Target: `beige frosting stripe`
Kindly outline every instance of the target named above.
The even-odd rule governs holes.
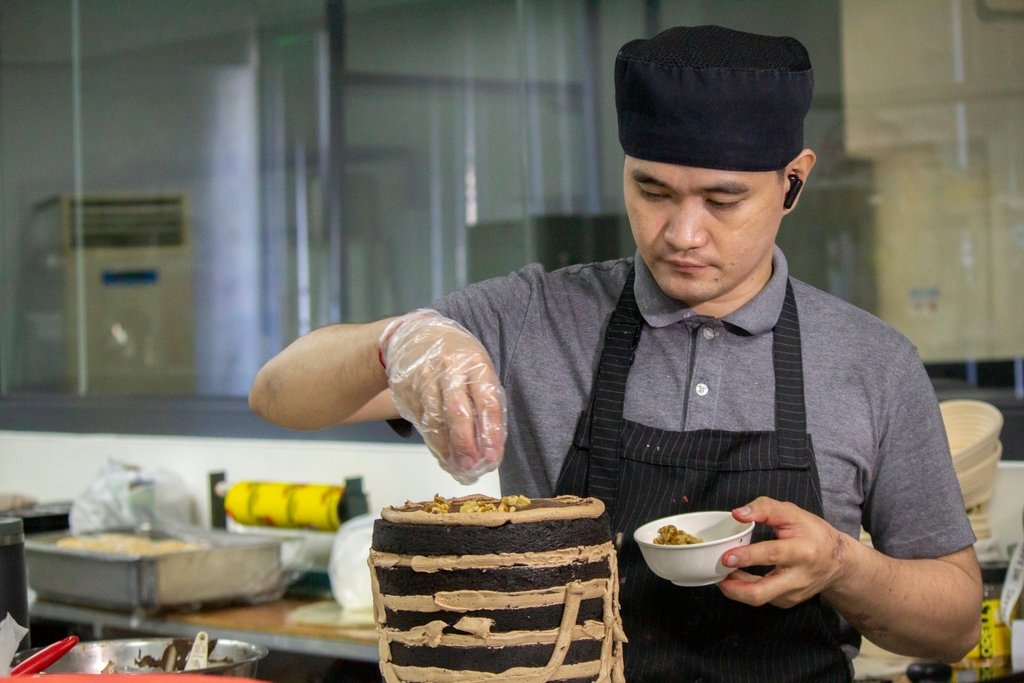
[[[622,646],[627,640],[621,621],[619,599],[619,591],[620,585],[618,577],[618,565],[616,557],[612,556],[609,560],[611,573],[610,585],[611,589],[610,594],[605,597],[606,605],[605,620],[606,626],[610,626],[612,630],[614,643],[613,648],[611,677],[612,683],[625,683],[624,670],[624,659]],[[612,606],[608,607],[609,601]],[[608,679],[603,677],[602,681]]]
[[[370,565],[381,568],[410,567],[418,572],[430,573],[444,570],[514,567],[518,566],[539,568],[561,566],[574,563],[588,563],[603,560],[613,553],[614,548],[612,542],[594,546],[582,546],[542,552],[512,553],[473,555],[413,556],[370,550]]]
[[[403,683],[403,681],[399,678],[394,666],[385,660],[381,660],[380,669],[382,673],[385,683]]]
[[[566,599],[566,585],[546,589],[512,592],[463,590],[456,591],[439,592],[433,595],[415,596],[404,596],[382,595],[381,602],[385,607],[395,610],[426,612],[446,611],[461,612],[489,609],[506,609],[527,608],[563,604]],[[609,579],[594,579],[580,584],[583,592],[581,599],[602,598],[608,589]]]
[[[469,671],[455,671],[434,667],[422,667],[396,666],[389,663],[381,668],[391,668],[397,676],[396,680],[406,681],[410,683],[489,683],[493,681],[500,681],[510,683],[529,683],[535,681],[553,681],[596,676],[599,672],[602,664],[598,661],[559,666],[548,678],[541,678],[546,673],[546,668],[518,667],[499,673],[493,673]]]
[[[560,633],[560,628],[540,631],[516,631],[488,633],[482,635],[446,634],[440,632],[448,625],[442,621],[436,621],[424,626],[416,627],[407,631],[399,631],[392,629],[382,629],[383,636],[390,642],[398,643],[410,646],[498,647],[539,644],[551,644],[556,642]],[[605,638],[606,629],[603,623],[589,619],[582,625],[572,625],[571,641],[588,640],[600,640]]]
[[[573,626],[577,623],[578,612],[584,593],[583,582],[572,582],[566,586],[566,599],[557,639],[555,643],[553,652],[548,664],[540,674],[530,682],[545,683],[551,679],[564,662],[565,657],[572,642]]]
[[[375,614],[376,627],[378,634],[378,646],[380,662],[389,662],[391,658],[389,642],[384,638],[380,638],[380,633],[386,622],[386,612],[381,597],[380,587],[375,570],[371,564],[369,568],[371,578],[373,601],[373,610]],[[391,671],[392,678],[388,678],[387,673],[385,673],[385,677],[386,683],[397,683]]]
[[[371,585],[373,601],[373,608],[375,619],[378,624],[386,624],[386,614],[384,606],[380,599],[381,592],[377,575],[372,560],[368,560],[369,570],[371,577]]]

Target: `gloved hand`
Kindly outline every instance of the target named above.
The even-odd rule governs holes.
[[[502,457],[507,431],[506,397],[487,352],[479,341],[457,322],[429,309],[419,309],[395,320],[386,327],[380,338],[379,347],[388,378],[393,400],[401,416],[416,427],[442,467],[461,483],[469,484],[498,466]]]

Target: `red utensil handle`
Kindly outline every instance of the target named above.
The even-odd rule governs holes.
[[[62,657],[79,642],[79,638],[73,635],[67,638],[47,646],[39,652],[25,660],[10,671],[10,676],[24,676],[34,674],[44,670]]]

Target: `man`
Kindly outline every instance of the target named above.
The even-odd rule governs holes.
[[[261,370],[250,397],[254,410],[275,423],[306,429],[369,419],[410,418],[445,468],[466,482],[500,462],[505,493],[593,495],[606,501],[619,550],[627,680],[850,680],[845,644],[856,647],[858,631],[889,650],[926,658],[956,661],[979,639],[980,575],[936,400],[915,348],[891,326],[789,277],[785,256],[773,245],[783,216],[793,209],[816,159],[801,137],[813,85],[809,57],[800,42],[709,27],[679,28],[622,47],[616,62],[616,103],[624,152],[624,196],[639,257],[545,273],[537,266],[455,292],[425,311],[369,325],[328,327],[299,340]],[[728,552],[722,561],[737,570],[717,586],[681,589],[650,574],[631,535],[636,526],[661,516],[704,509],[732,509],[737,520],[760,522],[752,545]],[[855,541],[861,522],[872,535],[876,551]]]

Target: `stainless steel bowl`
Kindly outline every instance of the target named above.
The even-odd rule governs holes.
[[[182,673],[192,644],[192,639],[154,638],[111,640],[80,643],[70,650],[65,656],[45,670],[44,673],[83,673],[90,674],[113,673],[123,674],[144,673]],[[187,673],[255,678],[258,662],[268,654],[268,650],[262,646],[235,640],[211,639],[208,667]],[[38,649],[20,653],[12,663],[12,667],[35,653]]]

